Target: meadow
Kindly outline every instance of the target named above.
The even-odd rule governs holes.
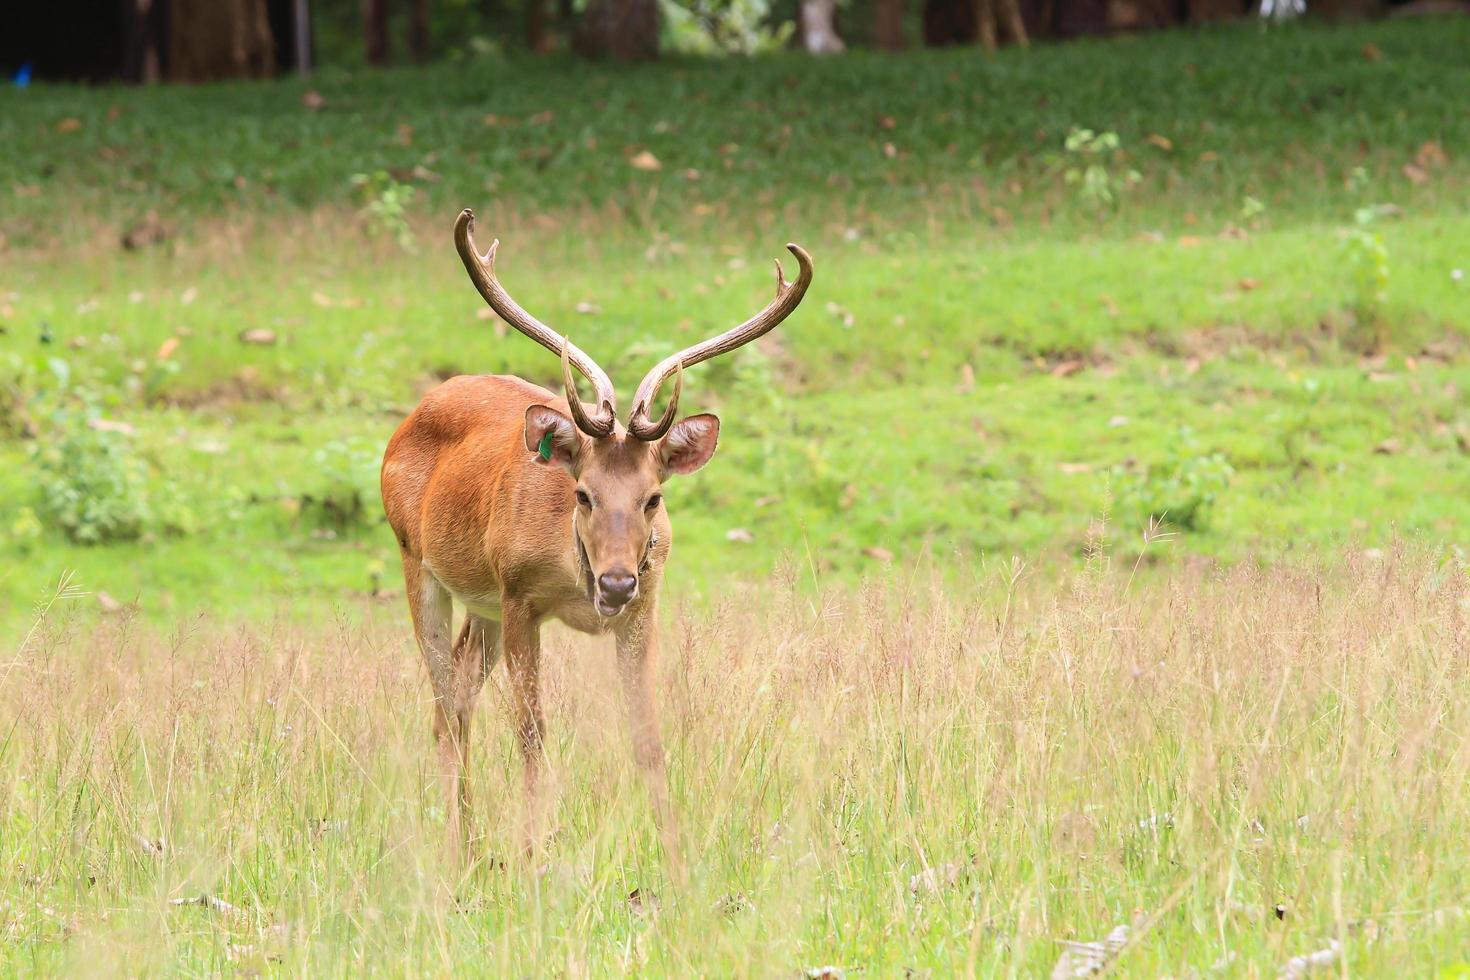
[[[794,975],[829,963],[857,976],[1034,975],[1051,968],[1066,941],[1132,930],[1115,968],[1126,976],[1268,976],[1292,956],[1340,944],[1339,970],[1459,975],[1465,956],[1465,531],[1470,512],[1468,117],[1452,94],[1470,88],[1470,24],[1436,19],[1337,26],[1235,27],[1007,50],[667,62],[634,70],[517,56],[271,82],[146,90],[41,86],[0,94],[0,880],[0,973],[447,973],[473,957],[486,975]],[[761,344],[689,373],[683,407],[721,412],[725,436],[709,469],[667,487],[678,543],[667,589],[663,693],[675,795],[694,854],[687,888],[670,884],[624,744],[607,651],[554,627],[546,640],[558,827],[547,862],[530,868],[512,846],[518,777],[500,678],[486,688],[474,745],[485,859],[466,880],[445,881],[424,684],[375,487],[383,443],[423,390],[456,373],[511,372],[555,388],[560,365],[484,311],[453,251],[449,229],[468,205],[515,297],[594,355],[624,387],[669,351],[741,320],[770,298],[770,260],[795,240],[814,254],[817,278],[801,310]],[[171,905],[203,893],[228,905]]]

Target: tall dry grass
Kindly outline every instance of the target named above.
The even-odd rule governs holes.
[[[319,628],[193,621],[165,634],[126,619],[89,624],[55,612],[0,671],[0,959],[5,973],[192,974],[254,970],[303,975],[787,976],[828,963],[862,976],[1044,975],[1067,939],[1096,940],[1125,923],[1132,938],[1110,966],[1124,976],[1272,976],[1291,957],[1340,943],[1344,954],[1330,969],[1431,975],[1470,950],[1470,704],[1466,569],[1418,552],[1398,550],[1306,568],[1181,567],[1137,580],[1094,563],[1057,582],[999,565],[965,586],[909,571],[851,590],[806,588],[795,571],[695,610],[667,609],[662,697],[674,792],[693,858],[689,885],[669,885],[621,723],[610,650],[556,628],[548,629],[544,672],[557,800],[549,863],[530,868],[515,852],[520,782],[500,671],[486,688],[474,738],[477,820],[486,859],[464,880],[446,884],[440,859],[443,813],[429,766],[429,692],[400,609],[347,614]],[[203,895],[229,904],[171,904]]]

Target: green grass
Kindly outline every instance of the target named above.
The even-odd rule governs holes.
[[[1378,559],[1312,569],[1183,570],[1148,582],[1105,570],[1105,554],[1057,585],[1026,573],[1013,585],[1005,563],[971,568],[963,591],[908,574],[815,594],[778,579],[728,593],[704,612],[672,610],[662,695],[674,800],[691,856],[687,887],[671,883],[620,723],[612,659],[604,646],[549,629],[544,682],[556,800],[547,854],[535,864],[519,856],[520,780],[503,671],[489,681],[472,748],[481,865],[460,880],[441,861],[443,822],[427,731],[431,699],[398,609],[311,627],[202,619],[166,634],[125,618],[87,629],[61,603],[0,677],[0,930],[0,971],[8,975],[489,975],[792,977],[830,963],[852,976],[1042,976],[1068,939],[1093,940],[1132,924],[1118,976],[1274,976],[1288,959],[1339,942],[1354,975],[1458,976],[1466,955],[1466,701],[1462,638],[1466,567],[1395,549]],[[230,903],[238,914],[170,903],[204,894]]]
[[[301,82],[146,90],[50,88],[0,91],[0,626],[0,966],[0,974],[447,974],[472,961],[487,974],[783,976],[831,962],[854,976],[1042,975],[1066,940],[1135,926],[1119,975],[1265,975],[1336,937],[1355,974],[1459,975],[1465,954],[1464,557],[1469,512],[1470,118],[1449,94],[1467,88],[1464,19],[1262,31],[1248,26],[1013,51],[689,62],[620,70],[561,60],[486,61],[312,80],[327,108],[304,109]],[[437,853],[444,815],[429,768],[428,699],[376,499],[376,460],[389,434],[430,384],[459,372],[510,372],[556,387],[556,359],[487,318],[449,243],[454,213],[473,205],[511,292],[606,365],[626,403],[641,372],[672,349],[732,324],[770,298],[770,261],[792,239],[815,254],[817,278],[801,310],[758,347],[688,373],[685,409],[720,411],[727,427],[712,466],[667,488],[678,539],[667,592],[662,691],[674,795],[694,856],[687,890],[671,886],[625,749],[606,652],[549,628],[546,691],[559,803],[544,875],[517,858],[518,778],[502,677],[490,681],[474,745],[486,865],[450,881]],[[95,420],[121,451],[120,488],[88,499],[150,511],[138,540],[82,546],[49,523],[46,457]],[[1102,216],[1064,179],[1071,126],[1117,131],[1123,146],[1104,166],[1142,179]],[[1365,300],[1344,232],[1373,204],[1391,272],[1385,299]],[[417,191],[398,221],[369,221],[351,176],[390,168]],[[152,211],[164,241],[129,251],[118,240]],[[237,905],[239,917],[168,903],[203,891]],[[34,613],[68,569],[81,596]],[[629,907],[633,888],[661,896],[656,915]],[[663,162],[657,173],[629,165],[645,149]]]
[[[764,575],[784,554],[843,578],[875,568],[874,554],[1079,554],[1099,519],[1123,542],[1137,542],[1151,512],[1189,516],[1170,552],[1267,561],[1319,544],[1377,546],[1399,532],[1457,545],[1470,514],[1464,327],[1470,307],[1465,116],[1441,94],[1465,75],[1462,20],[1259,31],[1243,27],[1050,47],[987,58],[968,51],[668,64],[627,71],[558,60],[487,61],[313,80],[328,108],[306,110],[299,81],[153,90],[40,88],[0,93],[6,253],[0,273],[0,349],[10,432],[28,425],[41,437],[0,440],[0,622],[18,626],[64,570],[161,620],[203,608],[272,612],[285,592],[302,618],[392,584],[393,545],[375,511],[372,457],[428,384],[458,372],[511,372],[556,387],[556,362],[522,338],[498,336],[451,250],[448,228],[458,206],[477,207],[482,237],[501,236],[500,272],[522,302],[595,353],[623,388],[674,346],[723,328],[769,297],[769,259],[795,239],[817,255],[817,280],[803,308],[763,348],[691,372],[687,407],[721,410],[727,434],[713,468],[670,489],[679,538],[677,587],[702,596],[734,575]],[[34,455],[89,412],[134,427],[122,440],[159,497],[181,503],[195,531],[103,547],[75,546],[29,517],[45,510]],[[1063,137],[1074,124],[1118,131],[1123,149],[1104,166],[1143,175],[1104,216],[1064,181]],[[1365,321],[1343,236],[1357,207],[1394,205],[1379,223],[1392,270],[1387,298]],[[359,213],[352,174],[424,165],[400,225],[413,247]],[[1234,474],[1198,514],[1180,489],[1218,454]],[[126,252],[115,237],[151,209],[167,229],[164,242]],[[357,506],[365,519],[334,527],[312,505],[324,497]],[[652,150],[665,169],[646,173],[627,164],[633,149]],[[274,345],[240,341],[263,329]]]
[[[795,54],[748,62],[677,62],[628,71],[563,59],[482,60],[379,73],[326,73],[310,82],[88,91],[47,87],[0,92],[0,187],[14,190],[0,228],[21,245],[89,237],[155,210],[167,221],[205,213],[281,213],[353,201],[352,174],[384,170],[402,173],[437,215],[471,203],[491,214],[587,213],[647,232],[683,224],[700,204],[714,212],[721,233],[784,232],[792,214],[872,216],[903,231],[964,201],[976,220],[1054,222],[1076,231],[1082,214],[1067,202],[1060,177],[1062,141],[1074,125],[1116,131],[1144,181],[1127,222],[1180,222],[1189,211],[1209,228],[1233,217],[1248,193],[1285,218],[1317,220],[1340,209],[1351,169],[1364,166],[1374,194],[1406,204],[1438,198],[1442,190],[1407,187],[1400,170],[1425,141],[1438,141],[1449,154],[1452,185],[1462,188],[1470,125],[1451,93],[1470,85],[1470,27],[1457,18],[1336,28],[1290,27],[1263,33],[1253,25],[1076,43],[987,57],[971,50],[813,59]],[[665,168],[657,173],[634,170],[627,160],[638,149],[649,149]],[[321,112],[304,108],[299,97],[309,86],[327,100]],[[1370,42],[1382,55],[1371,61],[1361,51]],[[1145,142],[1150,136],[1167,138],[1169,149]]]

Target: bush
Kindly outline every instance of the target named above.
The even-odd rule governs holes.
[[[1142,525],[1157,521],[1185,531],[1198,531],[1207,528],[1213,504],[1228,487],[1235,471],[1222,453],[1206,453],[1201,450],[1187,428],[1170,447],[1169,454],[1159,462],[1131,470],[1115,466],[1110,474],[1120,516],[1136,518]]]
[[[316,484],[308,491],[300,495],[301,512],[320,527],[337,531],[344,531],[356,526],[369,524],[374,516],[381,513],[377,505],[381,451],[363,441],[334,441],[325,445],[314,454],[313,459],[318,477]]]
[[[38,513],[44,522],[61,530],[75,542],[88,544],[137,539],[153,517],[147,503],[144,472],[140,464],[126,453],[115,435],[84,429],[65,434],[59,441],[37,447],[34,455],[39,471]]]

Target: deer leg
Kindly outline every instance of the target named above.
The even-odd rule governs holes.
[[[488,673],[499,657],[500,622],[468,613],[453,649],[454,695],[452,706],[454,716],[452,728],[457,734],[455,740],[459,749],[457,791],[457,805],[466,841],[471,837],[471,778],[469,774],[469,743],[475,703]]]
[[[544,763],[543,735],[546,728],[539,693],[540,624],[530,609],[522,605],[506,602],[503,609],[502,645],[510,679],[510,693],[523,762],[523,782],[525,803],[524,824],[524,840],[526,852],[533,856],[543,845],[544,825],[543,775]]]
[[[452,863],[458,863],[466,854],[468,829],[463,810],[462,778],[463,742],[460,719],[468,714],[468,708],[462,704],[460,672],[456,668],[451,631],[452,602],[449,592],[416,558],[404,550],[403,557],[405,584],[417,640],[425,660],[434,694],[433,729],[437,767],[446,808],[447,841]]]
[[[653,604],[650,600],[641,611],[616,633],[618,667],[630,729],[634,758],[652,800],[656,822],[666,854],[677,878],[682,879],[684,873],[679,828],[669,797],[664,752],[657,713],[655,688],[658,656],[657,616]]]

